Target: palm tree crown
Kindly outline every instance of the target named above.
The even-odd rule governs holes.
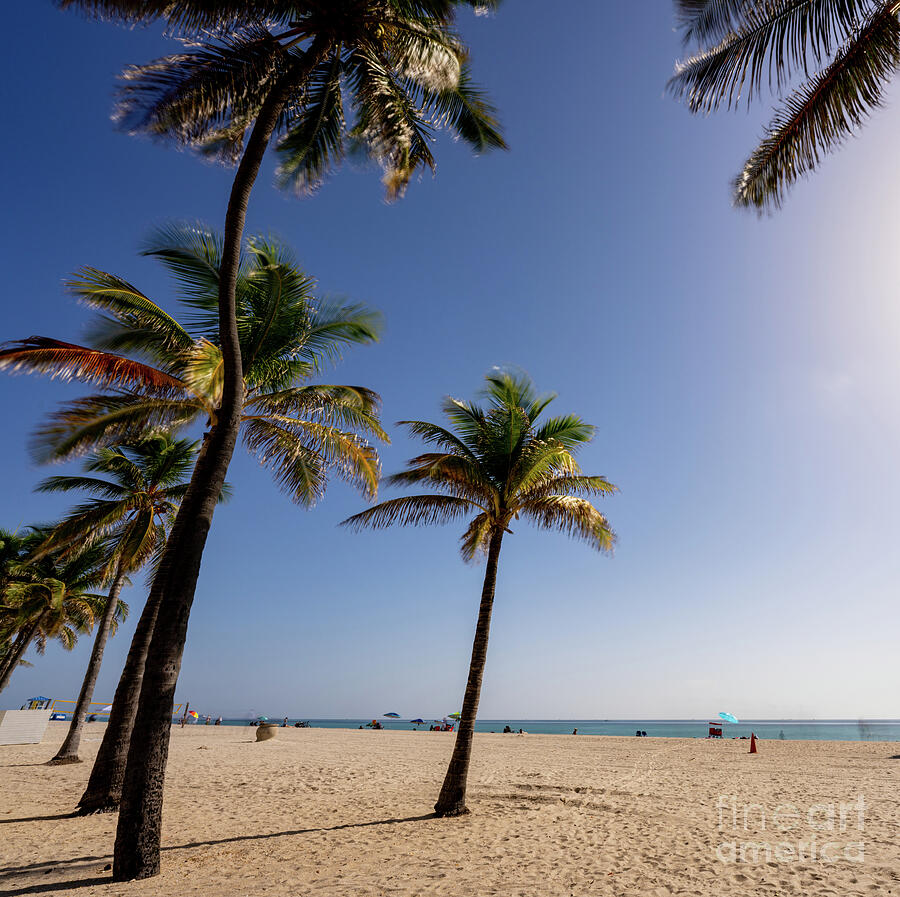
[[[43,654],[48,640],[56,640],[68,651],[74,647],[80,634],[90,631],[97,617],[105,613],[108,596],[92,591],[108,579],[108,546],[102,543],[80,547],[67,553],[40,553],[51,532],[50,527],[32,527],[27,535],[16,541],[20,557],[10,562],[0,595],[0,643],[4,644],[0,659],[0,692],[4,688],[29,647],[34,643],[39,653]],[[128,607],[124,602],[117,601],[111,615],[112,628],[127,615]]]
[[[763,209],[780,205],[788,187],[804,174],[817,168],[823,155],[844,142],[882,102],[887,86],[900,67],[900,2],[880,0],[674,0],[686,43],[697,50],[677,66],[669,88],[695,112],[735,106],[744,98],[749,102],[760,93],[765,80],[779,95],[798,74],[804,82],[789,93],[776,112],[761,143],[746,162],[734,185],[735,204]]]
[[[461,552],[466,561],[487,550],[493,533],[498,530],[509,531],[510,522],[522,516],[542,528],[560,530],[604,552],[612,548],[616,538],[606,518],[585,496],[605,496],[617,490],[605,477],[583,475],[574,457],[578,449],[593,438],[594,428],[573,415],[549,418],[539,425],[537,420],[555,395],[538,395],[529,377],[499,370],[486,376],[486,407],[454,398],[446,398],[442,409],[452,428],[422,421],[399,422],[437,450],[412,458],[406,470],[385,479],[391,485],[431,487],[437,494],[420,494],[388,500],[346,520],[344,524],[357,528],[444,523],[472,516],[461,541]]]
[[[172,31],[193,37],[191,49],[125,71],[115,118],[126,130],[172,140],[228,162],[239,160],[246,135],[268,98],[278,95],[283,106],[275,130],[280,158],[279,183],[305,193],[316,188],[352,147],[361,147],[383,166],[389,197],[400,195],[416,170],[436,167],[429,145],[436,129],[447,128],[478,152],[505,146],[495,118],[495,112],[469,74],[466,50],[453,24],[458,6],[490,7],[493,3],[391,0],[314,0],[310,2],[147,2],[143,0],[65,0],[60,4],[131,22],[162,19]]]
[[[68,282],[68,288],[86,304],[105,313],[96,321],[89,348],[36,336],[0,349],[0,368],[47,373],[102,385],[107,392],[77,399],[62,406],[36,434],[34,451],[43,460],[64,458],[123,440],[139,440],[155,429],[175,430],[196,422],[214,425],[222,388],[222,360],[218,342],[217,297],[221,240],[213,233],[197,226],[175,225],[156,232],[145,252],[159,259],[177,279],[188,314],[184,326],[128,281],[96,269],[84,268]],[[379,396],[365,387],[306,383],[328,363],[338,361],[344,345],[374,341],[378,336],[380,316],[363,306],[341,306],[314,298],[315,283],[297,265],[287,248],[274,241],[260,237],[249,240],[240,266],[237,295],[238,322],[244,374],[242,430],[245,444],[297,503],[311,505],[322,496],[331,470],[372,496],[376,492],[379,472],[377,454],[365,437],[388,440],[378,421]],[[125,513],[125,504],[96,507],[96,515]],[[102,460],[125,471],[128,461],[111,455]],[[105,494],[114,503],[118,494]]]
[[[196,455],[196,443],[163,434],[149,437],[134,444],[101,449],[89,457],[85,466],[85,474],[102,474],[106,476],[70,475],[49,477],[38,484],[36,490],[40,492],[82,492],[93,496],[72,510],[51,529],[39,552],[64,551],[105,541],[109,548],[107,563],[108,576],[131,573],[139,569],[164,547],[167,529],[187,488],[187,483]]]

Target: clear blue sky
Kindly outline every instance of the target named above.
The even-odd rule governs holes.
[[[613,559],[522,524],[504,544],[481,713],[484,718],[603,718],[704,716],[726,707],[742,717],[900,717],[897,681],[900,471],[900,308],[896,296],[899,225],[895,156],[900,130],[896,102],[794,194],[778,216],[761,220],[730,208],[728,183],[759,133],[765,110],[696,119],[662,94],[679,46],[669,5],[573,3],[558,17],[534,0],[514,0],[491,18],[465,18],[476,70],[502,112],[511,152],[475,159],[449,140],[439,143],[439,176],[413,184],[403,203],[384,205],[377,171],[347,167],[314,198],[301,201],[274,190],[270,167],[261,175],[249,213],[249,229],[273,231],[288,241],[324,289],[383,309],[387,329],[381,345],[352,351],[332,380],[369,385],[383,393],[385,421],[436,417],[442,395],[472,396],[490,365],[514,362],[530,372],[540,388],[559,392],[556,411],[576,411],[599,428],[582,464],[622,488],[604,507],[621,537]],[[335,527],[362,502],[340,483],[312,513],[293,507],[240,451],[229,474],[236,497],[216,513],[192,616],[178,695],[203,712],[321,717],[446,714],[461,703],[482,573],[458,560],[456,527],[354,534]],[[221,222],[231,173],[179,152],[115,133],[109,119],[114,75],[127,63],[143,61],[172,48],[154,32],[90,23],[43,2],[10,7],[6,31],[33,39],[12,41],[3,57],[7,128],[3,148],[3,340],[41,334],[78,341],[88,315],[61,292],[61,279],[82,264],[120,273],[169,305],[174,294],[158,270],[134,251],[151,225],[173,217]],[[50,519],[66,507],[63,499],[30,492],[44,471],[29,463],[25,442],[41,415],[78,388],[34,378],[1,377],[3,485],[0,520],[9,527]],[[75,698],[88,654],[88,638],[71,654],[53,645],[32,669],[18,671],[1,704],[15,707],[33,693]],[[110,700],[144,594],[140,580],[128,593],[133,619],[110,644],[96,694]],[[417,449],[394,428],[394,444],[383,451],[384,469],[394,471]]]

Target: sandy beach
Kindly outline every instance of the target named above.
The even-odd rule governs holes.
[[[452,734],[284,728],[273,741],[256,744],[251,728],[196,726],[173,730],[167,780],[162,875],[146,881],[114,885],[109,879],[115,817],[67,818],[87,779],[90,763],[54,768],[44,766],[62,739],[66,724],[51,724],[41,746],[0,747],[0,894],[159,895],[349,895],[536,895],[853,895],[900,894],[900,760],[894,743],[762,742],[759,755],[749,755],[747,741],[477,734],[469,792],[470,815],[457,820],[428,818],[452,745]],[[95,724],[88,728],[81,756],[92,759],[103,730]]]

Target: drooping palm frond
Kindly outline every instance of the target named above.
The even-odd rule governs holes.
[[[193,48],[190,52],[160,58],[148,64],[130,67],[123,73],[114,118],[124,130],[175,141],[186,146],[222,137],[223,130],[235,133],[232,141],[222,143],[223,157],[233,159],[239,154],[243,141],[243,132],[234,126],[252,122],[265,98],[267,91],[289,61],[278,40],[264,28],[251,28]]]
[[[530,500],[555,494],[578,495],[605,496],[612,495],[619,491],[617,487],[602,476],[580,476],[566,475],[564,476],[552,476],[527,487],[523,489],[522,496],[523,500]]]
[[[469,65],[462,65],[457,84],[424,93],[424,109],[427,114],[434,117],[439,127],[449,128],[472,147],[474,151],[480,153],[495,149],[509,149],[500,129],[497,109],[492,105],[484,91],[473,82]]]
[[[541,528],[565,532],[571,537],[584,541],[598,550],[606,552],[611,551],[615,542],[615,535],[604,515],[585,499],[569,495],[550,495],[543,497],[524,500],[519,507],[519,513],[530,519]]]
[[[758,0],[744,3],[740,13],[740,21],[717,45],[677,64],[675,74],[669,83],[669,89],[678,99],[685,99],[692,111],[711,111],[720,105],[733,106],[744,96],[748,101],[759,91],[762,81],[767,77],[769,87],[780,88],[797,70],[807,71],[810,64],[819,64],[835,50],[858,25],[871,0]]]
[[[900,24],[892,4],[876,12],[838,54],[830,65],[793,94],[776,114],[762,142],[750,157],[734,184],[735,204],[759,208],[779,207],[786,188],[806,173],[815,170],[824,154],[839,145],[861,125],[874,109],[881,106],[887,84],[900,68]]]
[[[386,442],[390,441],[377,416],[381,398],[375,393],[362,387],[319,385],[311,385],[252,396],[245,404],[245,417],[249,419],[256,416],[299,417],[328,426],[370,435]]]
[[[415,495],[388,500],[343,521],[341,525],[356,529],[371,528],[384,528],[395,524],[416,526],[451,522],[467,515],[478,508],[471,501],[451,496],[429,495]]]
[[[345,154],[344,135],[346,127],[341,82],[342,65],[341,47],[333,50],[330,58],[313,69],[307,81],[306,101],[290,113],[286,134],[278,141],[279,166],[277,175],[280,186],[292,189],[299,194],[309,194],[320,186],[329,172],[341,162]]]
[[[33,434],[30,445],[32,455],[40,462],[63,460],[99,448],[121,442],[135,442],[159,432],[176,432],[209,410],[202,403],[189,397],[168,399],[120,393],[118,394],[89,396],[66,403],[46,418]]]
[[[668,88],[695,112],[735,105],[742,96],[749,101],[767,84],[776,94],[800,74],[805,80],[778,109],[761,142],[734,182],[734,204],[761,210],[779,207],[789,186],[819,166],[823,155],[840,145],[882,103],[887,84],[900,67],[900,4],[893,0],[676,0],[676,11],[688,42],[696,41],[700,48],[692,57],[677,66]]]
[[[165,372],[125,357],[45,337],[35,336],[23,340],[6,343],[0,350],[0,370],[46,374],[54,379],[77,380],[109,388],[134,388],[158,396],[167,396],[183,391],[183,383]]]

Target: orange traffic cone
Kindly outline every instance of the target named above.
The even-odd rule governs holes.
[[[754,754],[758,753],[757,746],[757,741],[754,733],[751,733],[750,748],[750,753]]]

